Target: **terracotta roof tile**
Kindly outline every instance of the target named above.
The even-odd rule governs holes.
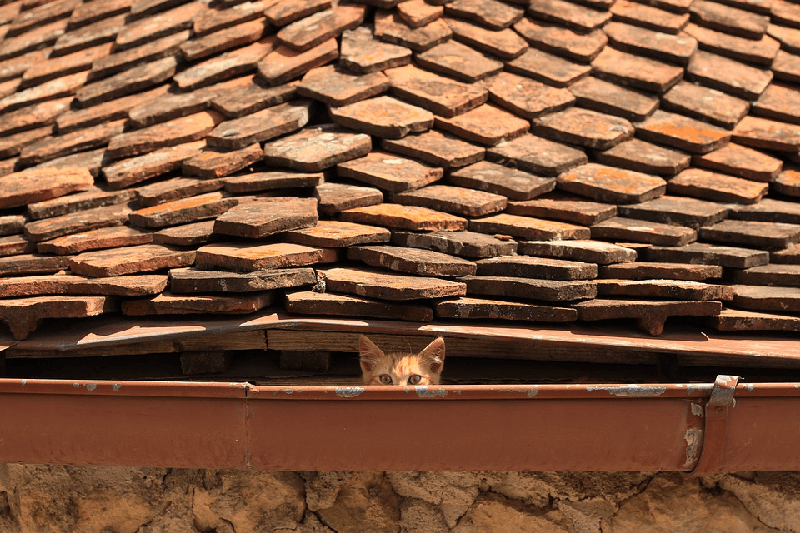
[[[710,319],[713,326],[720,331],[767,331],[792,332],[800,330],[800,318],[793,316],[770,314],[772,313],[761,313],[739,310],[725,308],[719,315]]]
[[[759,40],[754,40],[716,31],[705,27],[689,24],[684,31],[699,41],[700,48],[720,55],[729,57],[735,60],[761,65],[770,65],[778,52],[781,44],[769,35],[763,35]]]
[[[528,15],[549,22],[560,23],[575,31],[584,32],[598,28],[607,22],[611,17],[610,13],[592,9],[561,0],[543,0],[529,4],[527,8]]]
[[[104,296],[92,296],[88,297],[74,296],[41,296],[37,297],[4,300],[0,301],[0,319],[8,324],[12,334],[16,340],[22,340],[28,337],[36,328],[41,320],[48,318],[79,318],[99,315],[115,309],[115,302],[111,299]]]
[[[769,17],[757,14],[721,4],[704,0],[696,0],[690,8],[693,20],[709,28],[757,40],[763,36],[769,24]]]
[[[330,220],[320,220],[317,225],[300,229],[288,231],[285,238],[290,242],[311,246],[333,248],[347,247],[361,244],[380,243],[390,242],[391,232],[385,228],[370,226],[356,223]]]
[[[747,116],[734,128],[732,139],[740,144],[752,147],[783,152],[797,152],[800,145],[800,125],[789,124],[782,122],[755,117]]]
[[[189,175],[207,178],[215,178],[228,175],[249,166],[263,158],[263,150],[258,142],[237,150],[221,150],[208,147],[202,152],[191,158],[183,161],[182,168],[183,172]]]
[[[454,39],[485,53],[492,54],[506,60],[515,58],[522,54],[528,46],[525,40],[516,32],[509,27],[498,31],[487,29],[476,24],[453,18],[445,18],[446,22],[453,32]],[[405,2],[397,9],[402,9],[402,5],[410,5],[413,2]]]
[[[52,125],[48,125],[28,130],[5,136],[0,140],[0,157],[10,157],[19,155],[26,146],[43,139],[49,138],[53,133],[54,129]],[[14,168],[18,168],[16,159],[14,162]]]
[[[498,257],[483,259],[477,262],[477,271],[479,276],[499,276],[568,281],[596,279],[598,272],[597,264],[568,260],[523,256],[514,257]]]
[[[197,248],[196,267],[202,270],[231,270],[243,272],[299,266],[305,266],[313,264],[336,262],[338,255],[336,250],[311,247],[288,243],[262,244],[257,243],[251,244],[213,243]]]
[[[773,20],[789,26],[800,27],[800,9],[796,4],[782,0],[773,0],[770,4],[770,10]]]
[[[316,173],[284,171],[270,171],[266,172],[255,172],[238,176],[227,177],[224,181],[224,190],[234,193],[249,193],[280,189],[317,187],[323,180],[323,173]]]
[[[298,52],[285,46],[279,46],[264,56],[258,63],[259,79],[269,86],[280,85],[302,76],[311,69],[321,66],[338,57],[338,45],[335,39],[329,39],[310,49],[302,52]]]
[[[422,67],[468,82],[473,82],[484,79],[502,70],[503,63],[494,59],[459,42],[453,40],[449,40],[416,55],[416,62]]]
[[[627,120],[598,112],[575,107],[571,107],[563,111],[554,112],[532,120],[531,132],[559,141],[602,150],[613,147],[633,135],[634,127]]]
[[[609,204],[585,200],[576,196],[570,196],[557,193],[526,201],[510,202],[507,210],[509,214],[538,217],[563,221],[588,226],[595,224],[617,215],[617,206]]]
[[[308,123],[310,103],[303,100],[283,103],[236,119],[222,122],[221,116],[216,115],[213,128],[207,136],[207,141],[210,146],[226,149],[241,149],[256,143],[266,141],[299,130]],[[187,127],[182,130],[187,131]]]
[[[0,257],[13,256],[23,254],[28,254],[36,251],[36,245],[26,239],[22,234],[3,237],[0,237]]]
[[[371,150],[372,144],[369,136],[362,133],[354,133],[329,125],[324,125],[317,127],[307,128],[297,133],[281,139],[265,143],[264,152],[267,163],[275,164],[307,172],[315,172],[334,166],[339,163],[364,156]]]
[[[390,96],[379,96],[340,107],[331,108],[329,112],[333,121],[341,126],[382,138],[398,139],[404,137],[410,133],[421,133],[433,127],[434,115],[424,109],[408,104]]]
[[[639,328],[652,335],[660,335],[663,331],[665,320],[671,316],[716,316],[721,312],[722,304],[717,301],[640,301],[618,300],[604,300],[597,299],[576,304],[579,314],[579,319],[588,321],[626,318],[631,319],[637,319]]]
[[[397,155],[377,151],[373,151],[364,157],[352,160],[338,165],[338,175],[344,177],[355,179],[389,192],[400,192],[412,189],[417,189],[440,180],[443,176],[442,168],[429,166]]]
[[[214,220],[207,220],[183,225],[168,227],[156,232],[152,234],[152,242],[158,244],[179,246],[186,247],[197,246],[207,243],[212,239]]]
[[[738,285],[733,287],[734,291],[733,305],[748,310],[782,312],[796,313],[800,311],[800,288],[788,287],[776,287],[754,286]]]
[[[53,45],[58,39],[64,35],[68,20],[62,19],[43,26],[33,32],[6,38],[0,43],[0,60],[28,52],[35,51]]]
[[[558,56],[534,48],[530,48],[521,55],[515,59],[506,63],[506,69],[517,74],[541,81],[557,87],[565,87],[589,74],[592,69],[586,65],[573,63]]]
[[[171,10],[136,20],[127,24],[118,34],[115,41],[115,50],[121,51],[167,35],[192,28],[193,18],[207,8],[202,2],[188,2]]]
[[[0,258],[0,275],[5,276],[34,275],[55,273],[68,268],[69,257],[58,257],[33,254],[24,254],[11,257],[4,257]]]
[[[359,26],[364,19],[366,12],[366,6],[342,4],[337,4],[332,9],[319,12],[297,21],[281,29],[277,34],[278,39],[284,44],[298,51],[306,51],[331,38],[338,37],[343,31]]]
[[[41,62],[47,59],[52,49],[46,49],[34,51],[26,54],[19,55],[0,61],[0,81],[7,81],[22,76],[28,68]]]
[[[452,118],[444,117],[436,117],[436,126],[468,141],[489,146],[495,146],[502,142],[521,136],[530,128],[530,123],[508,112],[488,104],[483,105]]]
[[[596,76],[628,86],[656,93],[663,93],[680,81],[683,76],[683,68],[651,59],[637,56],[606,47],[592,62],[593,72]]]
[[[600,272],[602,278],[642,280],[669,280],[702,281],[721,278],[723,274],[723,267],[718,265],[695,264],[658,262],[638,262],[628,262],[601,267]]]
[[[381,94],[389,88],[389,80],[385,74],[378,72],[360,75],[350,73],[330,65],[311,70],[304,77],[302,81],[297,87],[299,94],[325,103],[331,106],[345,106]],[[247,96],[252,99],[254,103],[261,100],[252,96]],[[282,87],[291,87],[290,84]]]
[[[564,172],[572,168],[586,163],[589,159],[584,152],[566,145],[531,135],[526,134],[514,140],[502,143],[497,146],[490,148],[487,152],[487,159],[505,164],[512,164],[525,171],[535,173],[539,173],[550,176]]]
[[[299,1],[291,0],[281,0],[267,6],[264,12],[271,23],[277,26],[284,26],[320,11],[330,8],[332,4],[332,0],[303,0]]]
[[[71,97],[45,101],[19,110],[4,114],[4,119],[0,126],[0,135],[6,135],[20,132],[29,129],[47,126],[53,124],[62,113],[68,110],[72,101]]]
[[[774,183],[774,188],[777,192],[791,196],[800,196],[800,172],[792,170],[786,170],[779,174]]]
[[[676,35],[647,29],[617,22],[610,22],[603,29],[612,44],[623,51],[631,53],[639,53],[661,60],[686,65],[697,48],[697,42],[694,37],[682,32]]]
[[[714,300],[732,300],[733,290],[729,286],[716,285],[695,281],[661,280],[599,280],[597,283],[599,296],[639,298],[661,298],[675,300],[703,301]]]
[[[724,220],[712,226],[700,229],[700,237],[705,241],[737,245],[762,249],[782,249],[800,241],[800,225],[783,223],[739,220]]]
[[[692,158],[687,154],[633,138],[620,143],[605,151],[594,152],[594,158],[602,164],[624,168],[638,172],[668,176],[673,176],[689,166]]]
[[[547,257],[603,265],[632,262],[636,260],[637,254],[635,250],[609,243],[597,241],[586,241],[574,240],[572,241],[529,241],[520,243],[519,248],[520,254],[541,257]]]
[[[666,11],[658,8],[624,0],[621,0],[612,6],[611,11],[614,19],[653,30],[667,33],[676,34],[685,27],[689,19],[689,14],[681,12]]]
[[[22,215],[8,215],[0,217],[0,236],[10,235],[12,234],[21,233],[25,223],[26,217]]]
[[[422,322],[430,322],[433,318],[433,311],[431,307],[419,305],[401,304],[393,304],[359,297],[328,293],[320,293],[309,291],[299,291],[287,294],[286,299],[286,306],[287,310],[294,313],[311,315],[346,316],[366,316],[376,318]]]
[[[685,195],[698,198],[726,202],[734,202],[748,204],[756,203],[767,193],[768,185],[764,183],[755,182],[699,169],[687,169],[668,182],[668,189],[671,193]]]
[[[687,68],[687,77],[691,80],[700,82],[712,88],[751,100],[756,98],[766,89],[772,78],[772,72],[760,69],[714,54],[700,50],[692,58]]]
[[[74,168],[64,171],[47,169],[39,170],[30,170],[8,175],[0,179],[0,184],[4,185],[0,194],[0,208],[19,207],[30,203],[39,202],[66,195],[70,193],[89,189],[93,183],[93,176],[85,169]]]
[[[577,319],[577,311],[569,308],[538,305],[511,301],[502,301],[495,299],[486,299],[461,297],[457,299],[442,301],[436,304],[436,316],[444,318],[489,319],[496,319],[518,321],[543,322],[570,322]]]
[[[412,27],[421,27],[426,25],[441,17],[444,12],[443,6],[432,5],[422,0],[412,0],[398,4],[397,9],[397,13],[403,20],[407,24]]]
[[[589,32],[577,31],[557,25],[551,25],[524,18],[514,25],[514,29],[533,46],[552,53],[561,56],[584,63],[589,63],[598,55],[607,44],[608,40],[606,35],[600,28]]]
[[[250,314],[272,304],[272,293],[256,293],[252,295],[238,295],[234,297],[212,295],[192,296],[174,295],[165,292],[157,296],[149,298],[123,301],[121,305],[123,314],[127,316],[170,315],[221,314]]]
[[[324,281],[328,290],[383,300],[396,301],[403,301],[456,296],[462,296],[466,294],[466,284],[461,282],[439,279],[434,277],[412,276],[372,271],[364,269],[344,268],[329,268],[317,270],[318,277]]]
[[[591,234],[593,238],[610,241],[646,243],[661,246],[682,246],[697,240],[697,232],[690,228],[680,226],[620,217],[615,217],[591,226]]]
[[[20,155],[19,164],[23,166],[29,166],[85,150],[90,150],[105,146],[109,141],[122,133],[125,122],[120,120],[106,123],[65,134],[65,135],[46,138],[28,145],[24,147]]]
[[[104,159],[105,149],[101,149],[88,152],[82,152],[54,159],[36,166],[32,169],[53,168],[58,168],[81,167],[87,169],[95,178],[99,177],[101,169],[105,163]]]
[[[666,190],[667,184],[663,179],[645,174],[592,163],[590,163],[560,174],[557,182],[559,189],[572,193],[611,203],[631,203],[647,201],[663,195]]]
[[[166,173],[181,167],[183,160],[188,159],[194,156],[205,147],[205,141],[197,141],[171,147],[164,148],[139,156],[119,161],[104,167],[102,170],[110,189],[121,189],[129,186]]]
[[[771,84],[761,95],[757,101],[753,104],[753,113],[770,119],[798,124],[800,124],[800,91],[790,87],[775,84]]]
[[[392,200],[402,205],[409,205],[427,207],[432,209],[469,217],[477,217],[503,211],[507,203],[506,197],[488,192],[446,185],[431,185],[415,190],[397,193],[392,196]]]
[[[114,42],[117,36],[118,32],[125,24],[126,17],[123,15],[113,17],[105,18],[98,21],[77,31],[72,30],[60,36],[53,46],[52,55],[55,57],[72,53],[88,47],[99,45],[103,43]]]
[[[185,2],[185,0],[141,0],[131,7],[128,19],[131,21],[135,21],[147,16],[159,13],[172,8]]]
[[[160,228],[199,221],[217,217],[237,205],[238,200],[234,198],[225,198],[221,192],[209,192],[201,195],[159,204],[155,206],[146,207],[130,213],[129,220],[131,225],[143,228]]]
[[[353,208],[342,211],[340,215],[341,220],[387,227],[393,229],[416,231],[464,231],[467,227],[467,220],[463,218],[433,210],[428,208],[415,206],[401,206],[397,204],[382,203],[375,205]]]
[[[767,264],[769,260],[769,252],[738,247],[719,246],[697,243],[693,243],[679,247],[668,247],[654,246],[647,249],[646,257],[647,261],[701,264],[735,268],[747,268]]]
[[[383,149],[418,159],[429,164],[449,168],[463,167],[482,160],[486,154],[483,148],[461,140],[450,135],[431,130],[419,135],[410,135],[400,140],[385,139],[381,142]]]
[[[529,200],[544,193],[552,191],[555,187],[557,181],[551,177],[542,177],[494,163],[482,161],[449,174],[448,181],[457,185],[501,195],[511,200]]]
[[[266,6],[264,2],[258,1],[251,1],[237,4],[226,9],[214,9],[206,11],[196,17],[193,22],[193,31],[195,35],[200,36],[242,23],[262,17]]]
[[[316,225],[318,220],[317,207],[317,200],[313,198],[263,198],[256,201],[242,203],[228,210],[221,207],[222,214],[218,215],[213,229],[215,234],[254,239],[260,239],[281,232],[308,227]],[[237,201],[234,199],[229,199],[228,207]]]
[[[352,260],[359,260],[370,266],[385,268],[395,271],[424,276],[441,276],[445,277],[474,275],[476,271],[476,263],[441,252],[423,249],[397,246],[376,246],[356,246],[348,248],[348,258]]]
[[[169,274],[170,286],[173,294],[207,293],[222,292],[243,293],[265,291],[313,284],[316,279],[313,268],[300,268],[276,269],[242,273],[226,271],[205,271],[190,267],[170,269]]]
[[[29,203],[26,215],[28,220],[36,220],[63,215],[83,210],[129,202],[136,197],[135,191],[128,190],[107,192],[97,187],[92,187],[82,192],[76,192],[48,200]]]
[[[180,251],[161,245],[147,244],[133,247],[126,247],[110,250],[90,251],[84,252],[69,259],[69,268],[75,273],[92,277],[106,277],[160,270],[164,268],[173,268],[191,265],[194,261],[195,251]]]
[[[782,169],[783,162],[779,159],[763,153],[734,143],[731,143],[723,147],[701,156],[694,156],[693,163],[698,166],[735,175],[747,179],[758,181],[770,182],[774,180]]]
[[[259,62],[267,55],[273,51],[275,38],[271,36],[247,46],[233,50],[223,55],[215,57],[194,65],[174,76],[173,82],[177,88],[184,91],[193,90],[249,73],[255,70]],[[284,82],[276,82],[272,85],[278,85]]]
[[[62,236],[104,227],[122,225],[127,221],[131,210],[125,205],[110,205],[112,206],[94,208],[26,223],[24,230],[26,238],[33,242],[43,241]]]
[[[393,93],[406,100],[441,116],[452,117],[463,113],[481,105],[487,101],[488,94],[485,88],[456,81],[409,65],[397,68],[393,68],[386,71]]]
[[[405,47],[379,41],[374,38],[372,29],[362,26],[355,29],[345,31],[341,39],[339,64],[344,68],[356,73],[368,73],[380,71],[390,68],[404,66],[411,62],[412,51]]]
[[[800,265],[786,264],[770,264],[761,266],[733,272],[735,273],[734,282],[747,285],[766,285],[789,286],[795,287],[800,286]]]
[[[513,241],[504,241],[489,235],[468,231],[459,231],[455,232],[439,231],[428,233],[420,233],[393,231],[392,236],[392,242],[401,246],[426,249],[467,258],[483,258],[508,255],[513,255],[517,249],[517,243]]]
[[[165,81],[175,74],[178,62],[174,57],[168,56],[152,63],[146,63],[115,75],[109,78],[83,86],[77,93],[76,99],[85,107],[104,102],[151,88]]]
[[[569,87],[579,105],[605,113],[619,116],[628,120],[641,121],[645,119],[656,110],[659,102],[657,98],[634,91],[591,76],[577,81]]]
[[[88,77],[88,72],[80,72],[54,79],[43,83],[37,86],[28,88],[0,99],[0,111],[7,112],[21,107],[28,106],[45,101],[74,95],[77,89],[85,83]]]
[[[469,220],[469,230],[483,233],[508,235],[528,240],[564,240],[571,239],[584,240],[590,238],[590,229],[563,222],[551,221],[525,216],[513,215],[504,213],[477,219]]]
[[[201,38],[182,43],[180,49],[183,58],[189,61],[194,61],[220,53],[224,51],[255,42],[262,38],[265,28],[265,18],[250,21],[209,34]]]
[[[122,226],[110,226],[59,237],[38,243],[37,248],[40,253],[52,253],[58,255],[72,255],[91,250],[143,245],[153,243],[153,234],[133,228]]]
[[[800,206],[794,202],[790,202],[766,198],[756,204],[750,205],[742,205],[734,206],[730,214],[730,218],[753,221],[790,223],[793,224],[800,224]]]
[[[524,9],[519,7],[495,0],[454,0],[445,4],[445,12],[451,16],[459,17],[473,21],[494,30],[501,30],[509,27],[520,19],[524,13]]]
[[[551,302],[569,302],[594,298],[597,294],[596,284],[592,281],[560,281],[500,276],[471,276],[458,279],[467,284],[467,295],[495,296]]]
[[[637,136],[649,141],[666,144],[680,150],[702,154],[712,151],[727,144],[731,137],[731,133],[719,127],[678,114],[658,110],[643,122],[637,126]]]
[[[689,82],[682,82],[675,86],[663,96],[662,105],[663,109],[683,114],[716,125],[727,128],[732,128],[748,113],[750,105],[749,101],[734,97],[713,89],[708,88]]]
[[[379,39],[391,43],[405,46],[417,52],[421,52],[447,41],[452,36],[452,32],[447,24],[443,20],[438,19],[424,26],[417,28],[410,27],[394,12],[378,10],[375,15],[375,21],[374,35]]]

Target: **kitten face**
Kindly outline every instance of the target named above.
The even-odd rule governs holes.
[[[427,347],[417,354],[399,353],[392,353],[386,354],[365,336],[361,335],[359,341],[360,361],[365,385],[392,385],[399,386],[422,385],[438,385],[445,355],[444,339],[440,337],[431,342]]]

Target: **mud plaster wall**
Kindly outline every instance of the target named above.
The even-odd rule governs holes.
[[[698,479],[685,474],[671,473],[367,472],[252,472],[151,468],[51,466],[0,464],[0,533],[163,533],[184,532],[249,533],[274,531],[306,533],[315,532],[581,532],[737,532],[800,531],[800,473],[736,473]]]

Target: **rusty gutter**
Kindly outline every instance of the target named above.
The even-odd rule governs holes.
[[[690,471],[704,475],[721,471],[762,470],[800,470],[800,384],[763,383],[741,384],[736,377],[720,376],[715,383],[692,384],[596,385],[454,386],[396,388],[388,387],[295,387],[255,386],[243,383],[133,382],[0,379],[0,462],[289,470],[435,470]]]

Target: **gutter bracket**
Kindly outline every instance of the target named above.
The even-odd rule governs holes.
[[[695,476],[707,476],[719,472],[727,436],[727,431],[730,414],[736,403],[734,396],[740,377],[738,376],[719,375],[716,379],[709,399],[705,407],[705,425],[703,433],[703,443],[697,465],[691,473]]]

